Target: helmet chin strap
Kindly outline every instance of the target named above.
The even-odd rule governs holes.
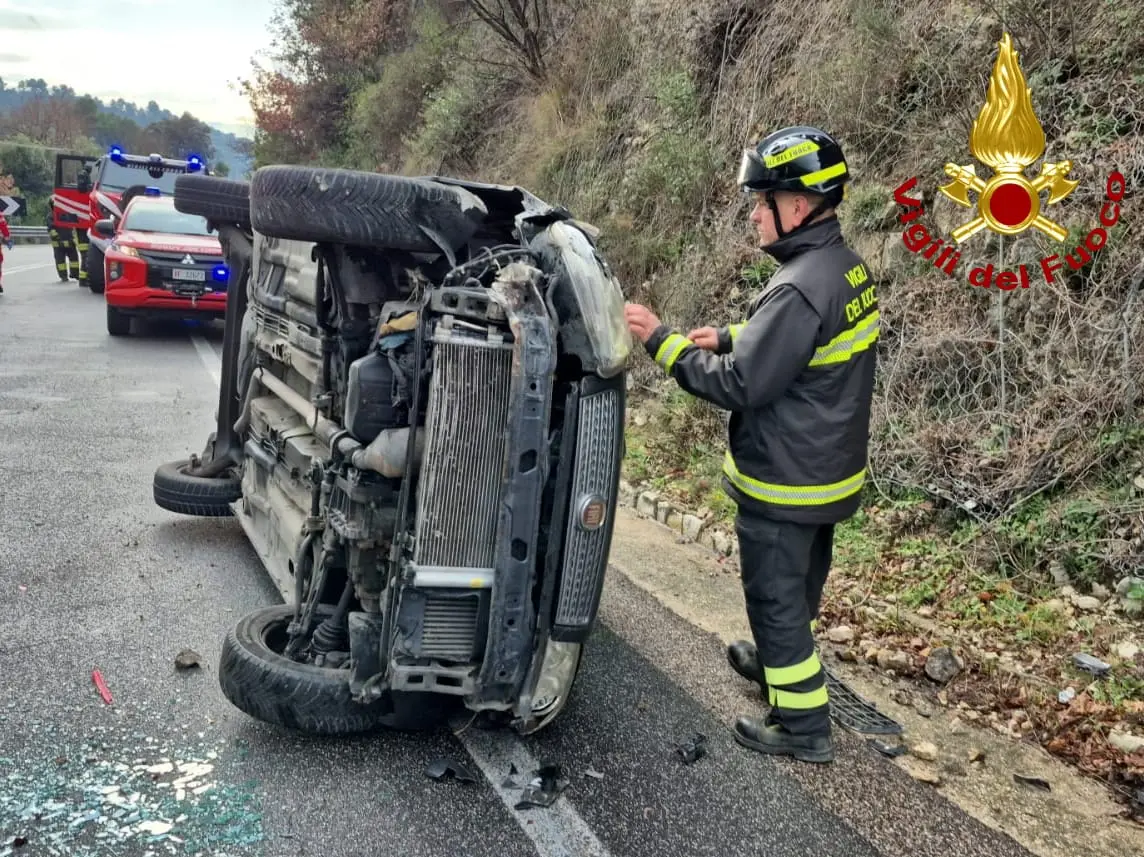
[[[774,191],[768,191],[765,196],[773,216],[776,232],[780,240],[801,230],[813,222],[815,218],[829,207],[829,199],[823,198],[819,203],[801,222],[788,233],[783,228],[779,211],[775,199]]]

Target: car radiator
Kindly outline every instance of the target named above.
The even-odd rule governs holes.
[[[502,485],[506,473],[508,450],[506,427],[508,419],[513,352],[512,345],[497,338],[474,338],[439,325],[434,336],[435,354],[426,414],[425,443],[418,493],[414,557],[417,585],[424,588],[426,599],[421,646],[421,656],[466,661],[476,656],[478,632],[477,590],[491,588]],[[459,605],[456,596],[458,589],[474,593]],[[433,587],[454,591],[452,599],[443,591],[434,596]]]

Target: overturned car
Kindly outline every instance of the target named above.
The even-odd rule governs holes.
[[[263,721],[320,734],[428,727],[460,705],[528,734],[552,722],[568,700],[598,608],[612,534],[623,445],[626,363],[631,350],[620,287],[595,248],[595,230],[520,188],[434,177],[417,179],[333,169],[272,166],[258,170],[249,184],[208,176],[179,176],[174,197],[178,210],[204,216],[217,229],[230,269],[217,425],[201,455],[157,467],[153,500],[164,509],[193,516],[236,516],[286,602],[244,616],[225,638],[219,671],[220,686],[234,706]]]

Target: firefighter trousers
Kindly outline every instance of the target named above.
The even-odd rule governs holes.
[[[79,255],[78,268],[78,282],[81,287],[88,285],[87,261],[87,255],[90,246],[88,239],[87,231],[82,229],[74,229],[75,247],[78,251]]]
[[[765,676],[771,711],[768,722],[780,724],[791,733],[807,735],[830,733],[829,702],[824,675],[815,646],[812,625],[817,616],[832,557],[834,525],[811,525],[770,519],[740,507],[736,520],[746,612]]]
[[[80,262],[75,243],[72,229],[59,229],[51,228],[50,233],[57,273],[61,281],[79,278],[80,268]]]

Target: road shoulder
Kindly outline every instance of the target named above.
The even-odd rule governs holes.
[[[1144,830],[1115,817],[1119,808],[1100,784],[1088,780],[1029,741],[1014,741],[960,720],[957,710],[934,705],[925,718],[915,707],[896,702],[906,687],[870,665],[842,663],[824,639],[821,643],[830,668],[905,727],[904,742],[912,747],[927,741],[938,749],[936,762],[924,761],[910,754],[889,762],[922,781],[984,825],[1008,835],[1035,854],[1085,853],[1094,857],[1115,857],[1144,850]],[[739,638],[749,638],[736,562],[682,538],[672,530],[625,507],[619,507],[610,560],[613,576],[605,593],[605,602],[621,597],[618,589],[624,580],[653,597],[674,615],[717,639],[720,645]],[[709,670],[715,683],[727,684],[730,693],[708,687],[704,703],[724,716],[750,703],[746,683],[736,678],[717,655]],[[1013,774],[1045,779],[1052,791],[1046,792],[1015,782]],[[808,775],[820,786],[827,786],[822,775]],[[642,645],[655,645],[649,638]]]

